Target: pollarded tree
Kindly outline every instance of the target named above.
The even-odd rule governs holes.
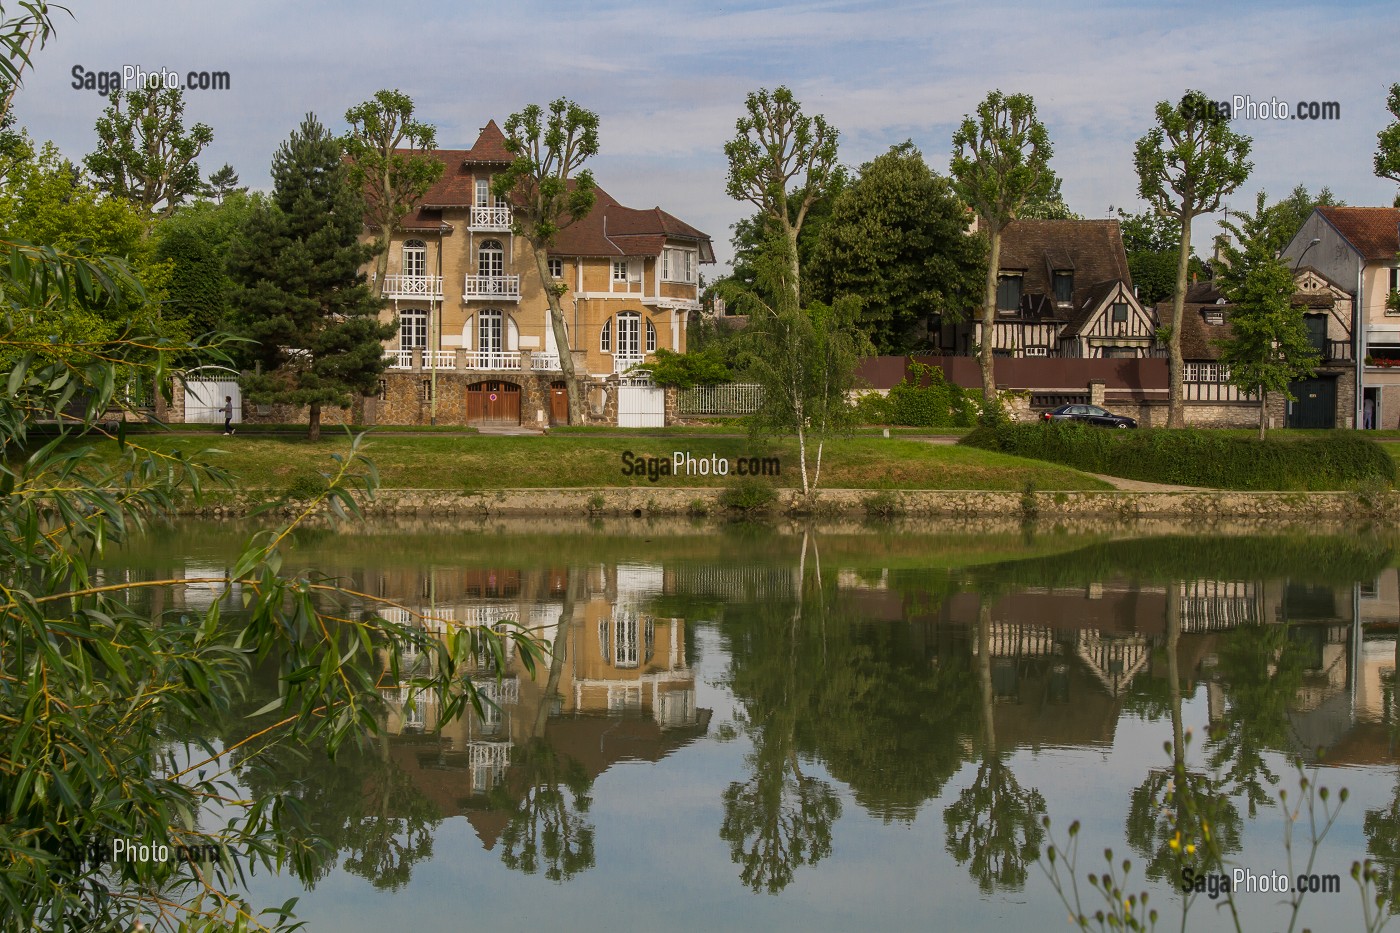
[[[85,158],[85,164],[104,191],[137,204],[148,217],[168,217],[181,202],[205,190],[196,158],[213,141],[213,129],[200,122],[185,130],[183,91],[175,87],[128,91],[114,90],[109,105],[97,122],[98,149]]]
[[[1267,400],[1269,392],[1282,392],[1290,398],[1289,383],[1311,375],[1320,358],[1310,341],[1300,310],[1292,305],[1294,286],[1291,268],[1277,256],[1273,214],[1265,205],[1265,193],[1259,192],[1254,215],[1235,214],[1240,223],[1226,219],[1221,225],[1234,239],[1222,239],[1223,267],[1215,276],[1223,295],[1232,303],[1230,337],[1220,341],[1221,364],[1229,369],[1229,381],[1242,391],[1259,393],[1259,439],[1265,439]]]
[[[1253,141],[1249,137],[1234,133],[1203,92],[1189,90],[1176,106],[1165,100],[1156,105],[1157,125],[1136,142],[1135,158],[1140,194],[1158,213],[1175,221],[1180,231],[1172,319],[1167,328],[1169,356],[1169,427],[1184,426],[1183,389],[1183,364],[1180,341],[1191,246],[1191,227],[1194,217],[1220,209],[1223,198],[1238,188],[1248,177],[1253,165],[1247,159]]]
[[[550,322],[559,352],[561,370],[568,389],[570,424],[583,423],[583,385],[575,370],[570,350],[576,344],[569,339],[561,302],[566,285],[554,284],[548,270],[548,252],[560,230],[588,215],[597,199],[592,172],[581,166],[598,152],[598,115],[561,96],[550,104],[548,112],[534,103],[509,117],[503,127],[508,150],[516,157],[509,167],[493,179],[494,194],[511,199],[514,231],[529,241],[549,305]]]
[[[245,376],[242,383],[251,402],[309,406],[309,438],[319,439],[322,405],[350,406],[353,396],[373,393],[386,364],[381,342],[394,336],[395,325],[378,320],[382,302],[373,296],[360,268],[374,256],[374,247],[358,241],[363,223],[363,197],[350,180],[341,145],[310,113],[273,157],[271,204],[258,205],[231,251],[230,271],[236,285],[232,303],[239,332],[251,340],[247,361],[258,365],[258,372]]]
[[[988,243],[988,263],[983,290],[980,359],[985,403],[996,400],[993,351],[1001,235],[1006,226],[1020,215],[1028,203],[1044,201],[1059,186],[1049,166],[1052,149],[1046,129],[1037,117],[1033,98],[1024,94],[1006,95],[994,89],[978,107],[976,119],[966,115],[953,137],[954,152],[950,167],[955,190],[974,211]]]
[[[788,88],[781,86],[771,93],[765,88],[746,97],[746,114],[736,121],[736,136],[724,145],[729,168],[726,192],[735,200],[747,201],[759,208],[760,242],[769,235],[778,236],[786,243],[783,253],[790,268],[782,278],[783,293],[773,296],[777,310],[801,308],[800,233],[812,207],[839,177],[836,164],[838,132],[822,115],[806,116]]]
[[[366,221],[375,232],[378,254],[374,284],[378,288],[387,271],[388,247],[391,237],[399,231],[402,219],[413,211],[431,186],[443,173],[445,164],[427,154],[436,148],[435,127],[415,120],[413,99],[397,90],[377,91],[372,99],[347,110],[345,117],[351,128],[344,138],[345,150],[352,162],[351,179],[353,184],[361,186],[366,203]]]
[[[860,324],[879,354],[903,354],[926,347],[928,322],[932,316],[957,321],[979,297],[986,243],[979,238],[966,236],[966,209],[947,181],[932,171],[912,142],[904,142],[862,167],[859,178],[836,199],[829,223],[824,225],[810,276],[817,284],[817,298],[828,303],[847,296],[861,299]]]

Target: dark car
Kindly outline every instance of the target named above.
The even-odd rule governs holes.
[[[1130,417],[1117,415],[1095,405],[1083,404],[1062,405],[1041,415],[1043,421],[1066,420],[1078,421],[1104,427],[1111,427],[1123,429],[1137,427],[1137,421]]]

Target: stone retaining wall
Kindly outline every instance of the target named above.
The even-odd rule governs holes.
[[[1126,519],[1169,517],[1255,519],[1302,521],[1394,518],[1400,511],[1400,493],[1315,492],[1311,493],[1205,491],[1174,492],[1016,492],[916,490],[851,490],[825,489],[809,502],[793,490],[780,490],[769,514],[870,515],[889,518],[903,516],[1012,516],[1022,519],[1056,520],[1063,517],[1104,516]],[[734,514],[719,502],[724,488],[635,488],[513,489],[469,493],[443,490],[384,489],[362,504],[364,513],[374,515],[681,515]],[[246,491],[220,498],[210,497],[205,506],[186,506],[185,514],[244,514],[267,502],[266,492]]]

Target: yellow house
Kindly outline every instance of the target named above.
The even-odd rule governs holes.
[[[383,423],[495,423],[541,425],[567,420],[567,404],[562,392],[560,353],[550,321],[545,286],[560,287],[575,371],[589,376],[592,418],[615,418],[616,396],[605,387],[660,347],[684,353],[688,315],[699,308],[699,265],[715,261],[709,237],[658,207],[642,210],[625,207],[600,187],[591,213],[562,230],[548,256],[548,284],[542,280],[528,242],[513,232],[511,204],[491,193],[492,178],[512,161],[503,132],[492,120],[469,150],[436,150],[430,154],[444,164],[444,173],[390,240],[386,279],[377,286],[388,304],[384,313],[398,322],[398,336],[385,345],[389,366],[376,404],[368,405],[366,419]]]

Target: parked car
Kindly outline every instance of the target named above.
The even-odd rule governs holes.
[[[1069,404],[1042,413],[1042,421],[1065,420],[1079,421],[1099,426],[1124,429],[1138,427],[1136,420],[1130,417],[1117,415],[1095,405],[1081,404]]]

